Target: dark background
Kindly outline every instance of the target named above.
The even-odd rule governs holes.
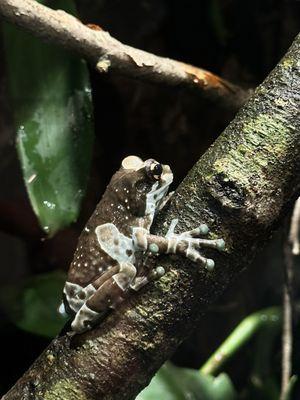
[[[1,286],[12,284],[34,274],[60,269],[67,271],[81,228],[99,200],[111,176],[125,155],[135,154],[145,158],[151,157],[171,165],[175,175],[175,187],[209,145],[222,131],[234,116],[234,112],[196,94],[177,88],[161,87],[124,78],[107,75],[102,76],[91,70],[95,119],[96,142],[90,181],[79,221],[50,240],[45,239],[30,206],[22,179],[14,142],[15,133],[11,121],[11,112],[7,100],[4,53],[0,48],[0,256],[0,278]],[[238,1],[156,0],[141,1],[133,0],[78,0],[77,4],[82,20],[87,23],[96,23],[123,42],[154,53],[183,61],[209,70],[245,88],[256,87],[267,75],[285,53],[299,29],[300,2],[295,0]],[[174,359],[178,364],[198,368],[239,321],[254,310],[281,303],[282,231],[255,261],[251,269],[244,273],[203,320],[199,336],[196,331],[176,354]],[[2,363],[5,368],[1,373],[0,389],[4,393],[27,368],[49,342],[45,339],[25,332],[15,327],[5,312],[0,310],[1,316],[0,340]],[[243,387],[249,373],[247,363],[242,361],[251,358],[251,348],[245,348],[227,368],[237,388]],[[278,358],[278,371],[280,371],[280,358]]]

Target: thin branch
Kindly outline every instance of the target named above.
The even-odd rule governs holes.
[[[177,61],[152,54],[126,45],[115,39],[107,32],[92,24],[85,25],[76,18],[61,10],[53,10],[32,0],[0,0],[0,14],[8,21],[27,30],[36,36],[77,53],[84,58],[97,70],[102,73],[108,71],[141,80],[174,86],[182,85],[204,94],[208,97],[221,102],[237,110],[244,103],[249,93],[208,71]]]
[[[283,322],[282,345],[282,360],[281,364],[282,366],[281,387],[280,400],[284,400],[286,398],[286,394],[289,384],[292,372],[292,348],[293,344],[292,325],[292,300],[287,281],[285,281],[283,289]],[[289,254],[286,254],[286,272],[290,273],[293,267],[291,257],[290,249],[285,251],[289,252]]]
[[[226,251],[221,253],[206,250],[205,255],[215,259],[216,266],[213,272],[208,272],[185,259],[165,256],[156,261],[168,271],[161,279],[133,295],[94,329],[82,335],[62,335],[54,340],[47,349],[8,393],[4,396],[2,400],[54,400],[95,399],[123,400],[134,399],[138,392],[150,382],[151,377],[182,341],[189,336],[209,304],[213,302],[249,263],[270,234],[281,222],[300,192],[300,123],[299,119],[300,51],[300,34],[284,58],[236,116],[228,127],[197,163],[176,191],[167,208],[157,218],[153,227],[153,233],[164,234],[172,219],[179,218],[178,232],[191,229],[203,222],[210,226],[213,237],[223,237],[226,243]]]
[[[291,220],[287,239],[284,245],[284,273],[283,296],[283,321],[282,344],[282,366],[281,387],[280,400],[285,400],[289,387],[292,374],[292,362],[293,340],[293,301],[292,290],[293,282],[294,260],[294,256],[299,254],[300,206],[300,200],[299,197],[295,204]]]
[[[289,242],[291,243],[292,247],[292,251],[293,255],[299,255],[300,253],[300,241],[299,243],[300,235],[300,198],[298,198],[295,204],[292,216],[291,221],[289,236]]]

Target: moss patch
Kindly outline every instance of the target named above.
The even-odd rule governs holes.
[[[261,114],[256,118],[246,120],[242,127],[244,140],[237,148],[233,148],[226,156],[216,160],[213,165],[213,173],[221,174],[227,177],[228,180],[237,181],[243,186],[248,186],[253,177],[260,177],[264,172],[265,167],[270,163],[275,162],[279,158],[283,158],[288,149],[288,145],[287,140],[290,134],[289,129],[284,121],[282,121],[277,116],[265,114]]]
[[[88,400],[88,399],[84,393],[76,386],[76,382],[74,380],[64,379],[54,384],[45,394],[44,399],[47,400],[75,400],[73,399],[80,400]]]

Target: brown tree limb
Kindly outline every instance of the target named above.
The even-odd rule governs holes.
[[[92,24],[85,25],[76,18],[61,10],[53,10],[33,0],[0,0],[0,14],[8,21],[45,40],[64,47],[77,53],[88,61],[99,72],[111,72],[146,81],[174,86],[181,85],[204,94],[208,97],[220,102],[232,108],[237,109],[245,102],[249,92],[240,88],[210,72],[184,63],[152,54],[126,45],[114,38],[107,32]]]
[[[156,283],[150,284],[131,298],[102,322],[100,326],[85,334],[71,338],[66,335],[57,338],[9,392],[4,396],[2,400],[28,399],[61,400],[132,399],[148,383],[155,372],[165,360],[169,358],[179,344],[189,335],[209,303],[215,300],[252,258],[293,204],[300,191],[300,125],[299,121],[300,51],[300,34],[284,58],[258,89],[224,132],[193,168],[176,192],[168,208],[157,219],[154,233],[164,233],[173,217],[179,218],[178,231],[188,230],[204,222],[212,228],[212,237],[223,237],[227,243],[226,252],[218,253],[207,250],[205,255],[215,258],[216,264],[215,270],[210,273],[181,258],[172,259],[167,256],[157,261],[168,269],[168,273]]]

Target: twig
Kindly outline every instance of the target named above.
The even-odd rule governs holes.
[[[292,247],[292,254],[295,255],[299,255],[300,253],[300,244],[299,240],[300,236],[300,197],[299,197],[296,202],[294,208],[292,216],[291,221],[289,236],[289,242],[291,243]]]
[[[288,238],[285,243],[284,248],[285,259],[284,266],[283,304],[283,322],[282,345],[282,372],[281,389],[280,400],[286,399],[286,394],[289,388],[289,385],[292,373],[292,360],[293,338],[292,326],[293,322],[293,309],[292,286],[293,280],[294,256],[299,254],[300,206],[300,201],[299,197],[295,204],[289,228]]]
[[[53,10],[32,0],[0,0],[0,13],[6,20],[27,30],[36,36],[75,52],[90,62],[95,69],[102,73],[110,71],[111,72],[146,81],[174,86],[182,85],[200,92],[233,108],[239,108],[245,101],[250,93],[205,70],[177,61],[159,56],[128,46],[113,38],[110,34],[99,27],[91,24],[85,25],[76,18],[61,10]]]

